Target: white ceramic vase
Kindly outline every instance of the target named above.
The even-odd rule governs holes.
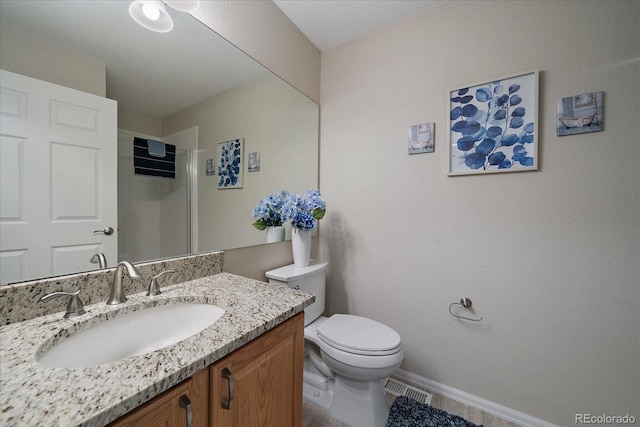
[[[284,241],[285,239],[285,230],[284,226],[269,226],[271,227],[267,227],[267,243],[271,243]]]
[[[297,267],[306,267],[309,265],[311,246],[311,230],[306,230],[294,228],[291,234],[292,245],[294,264]]]

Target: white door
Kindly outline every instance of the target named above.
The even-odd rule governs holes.
[[[90,260],[96,252],[105,254],[109,266],[117,264],[117,105],[116,101],[6,71],[0,69],[0,282],[4,283],[90,270],[97,268]],[[109,227],[114,231],[110,234],[101,232]]]

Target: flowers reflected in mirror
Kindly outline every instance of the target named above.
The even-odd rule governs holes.
[[[254,209],[252,217],[257,219],[252,225],[259,230],[264,230],[268,227],[278,226],[282,225],[286,222],[290,222],[293,230],[298,229],[309,230],[314,228],[319,220],[323,218],[326,212],[326,204],[322,198],[320,191],[316,189],[306,191],[303,195],[283,190],[278,193],[270,194],[261,200]]]

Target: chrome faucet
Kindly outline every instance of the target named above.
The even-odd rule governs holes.
[[[113,281],[111,287],[111,294],[109,298],[106,303],[108,305],[115,305],[123,303],[127,301],[123,291],[122,282],[123,270],[125,269],[131,278],[140,278],[141,276],[137,269],[128,261],[121,261],[116,268]]]
[[[106,257],[103,253],[99,252],[99,253],[93,255],[93,256],[90,260],[91,263],[98,264],[100,269],[104,269],[107,268],[107,262]]]
[[[148,291],[146,295],[149,296],[156,296],[160,294],[161,294],[160,286],[159,283],[159,279],[162,275],[167,274],[175,273],[175,271],[173,270],[166,270],[152,277],[151,281],[149,285]]]
[[[71,297],[67,306],[66,311],[64,318],[71,318],[79,316],[86,313],[82,302],[79,297],[80,290],[72,293],[70,292],[56,292],[43,296],[39,301],[46,302],[54,298],[60,297],[67,296]]]

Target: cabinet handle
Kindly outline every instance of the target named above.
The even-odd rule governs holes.
[[[187,427],[193,427],[193,414],[192,405],[187,395],[185,394],[186,395],[182,395],[179,399],[179,406],[186,409],[186,417]]]
[[[223,399],[221,403],[223,409],[231,409],[232,407],[234,396],[234,379],[232,374],[229,369],[225,367],[221,372],[222,378],[228,380],[228,399]]]

